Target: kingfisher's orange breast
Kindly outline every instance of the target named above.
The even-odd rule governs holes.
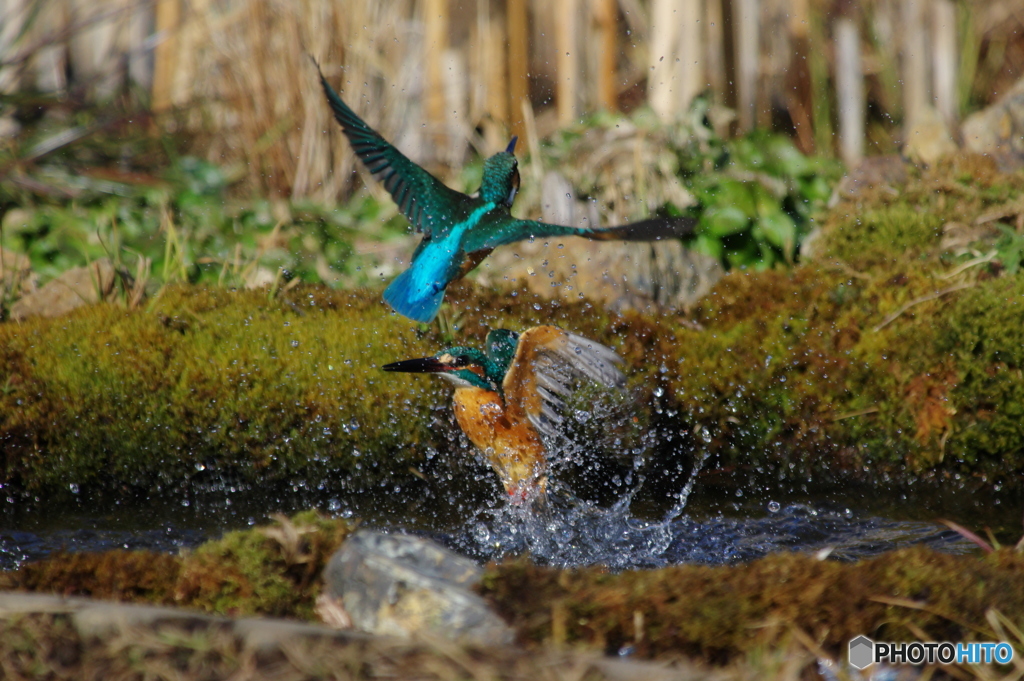
[[[517,491],[525,492],[527,488],[546,485],[546,469],[547,465],[544,446],[538,434],[528,421],[511,422],[507,416],[501,396],[495,392],[473,387],[460,387],[455,390],[453,408],[457,422],[470,441],[485,454],[507,490],[511,493]]]

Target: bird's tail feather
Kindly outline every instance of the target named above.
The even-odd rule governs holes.
[[[386,302],[397,312],[416,321],[426,323],[432,321],[436,316],[444,297],[444,286],[432,291],[432,286],[425,289],[415,284],[411,276],[412,270],[408,269],[403,272],[388,286],[383,295]]]
[[[688,237],[693,236],[697,220],[687,217],[676,218],[653,218],[620,226],[606,227],[581,231],[580,235],[593,240],[659,241],[664,239]]]

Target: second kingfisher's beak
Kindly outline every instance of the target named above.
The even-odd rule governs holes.
[[[506,150],[507,153],[513,154],[519,136],[513,136]]]
[[[387,364],[382,367],[383,371],[396,372],[425,373],[438,373],[450,370],[450,365],[444,363],[434,357],[423,357],[425,358],[410,359]]]

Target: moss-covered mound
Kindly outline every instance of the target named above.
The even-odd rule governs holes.
[[[180,556],[141,551],[114,551],[103,553],[56,554],[48,559],[26,565],[17,571],[0,575],[0,588],[85,596],[122,601],[183,606],[224,615],[263,615],[312,619],[314,602],[320,590],[320,576],[326,563],[351,531],[353,526],[343,520],[326,518],[311,510],[289,519],[280,516],[275,525],[248,530],[231,532]]]
[[[816,260],[793,269],[733,272],[695,309],[685,315],[651,310],[615,313],[587,304],[546,301],[524,291],[483,291],[466,284],[452,287],[444,325],[417,326],[387,310],[377,290],[349,292],[302,286],[278,294],[170,286],[145,310],[129,311],[113,304],[93,306],[60,319],[0,324],[0,476],[10,489],[55,490],[74,485],[118,490],[174,487],[214,470],[256,485],[273,481],[336,484],[345,479],[402,485],[437,472],[438,461],[473,461],[450,417],[448,389],[430,378],[380,373],[385,362],[432,353],[446,344],[480,344],[488,328],[554,323],[613,347],[625,358],[635,423],[655,429],[663,449],[652,454],[685,459],[696,449],[712,453],[710,465],[764,471],[783,481],[806,480],[806,475],[911,481],[927,475],[993,485],[1018,486],[1024,469],[1024,324],[1024,275],[1019,274],[1024,238],[1014,226],[1022,220],[1023,176],[999,174],[986,160],[967,156],[920,174],[899,191],[883,188],[841,202],[823,217]],[[588,448],[594,458],[614,456],[616,445]]]
[[[597,568],[568,571],[539,567],[522,560],[498,566],[485,576],[482,592],[515,627],[522,642],[585,646],[614,653],[629,645],[642,656],[661,657],[683,652],[718,664],[743,655],[792,643],[795,635],[808,637],[833,655],[841,654],[849,640],[863,634],[878,640],[998,640],[1006,633],[993,631],[999,613],[1019,627],[1024,606],[1024,555],[1004,550],[982,557],[949,555],[912,547],[853,564],[822,560],[804,554],[775,554],[746,565],[730,567],[684,566],[609,574]]]

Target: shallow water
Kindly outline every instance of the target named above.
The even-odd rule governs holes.
[[[833,559],[853,560],[917,543],[960,554],[977,548],[934,520],[942,515],[976,530],[1021,514],[1013,503],[976,509],[966,493],[947,495],[850,488],[767,499],[756,498],[749,490],[741,500],[732,493],[691,484],[659,503],[639,484],[610,503],[580,500],[556,484],[549,503],[541,512],[507,504],[498,490],[485,499],[464,499],[436,494],[434,480],[415,490],[376,490],[347,495],[289,489],[269,495],[266,490],[237,489],[229,493],[221,485],[194,492],[188,499],[170,498],[111,504],[87,500],[55,509],[40,500],[31,503],[10,501],[0,507],[0,569],[10,569],[60,550],[69,552],[138,549],[174,552],[194,546],[230,530],[265,523],[274,512],[289,514],[312,506],[332,515],[362,518],[366,526],[428,535],[481,562],[528,551],[537,562],[566,567],[601,563],[615,570],[685,563],[728,564],[754,559],[776,551],[818,552]],[[958,499],[975,515],[968,517],[949,498]]]

